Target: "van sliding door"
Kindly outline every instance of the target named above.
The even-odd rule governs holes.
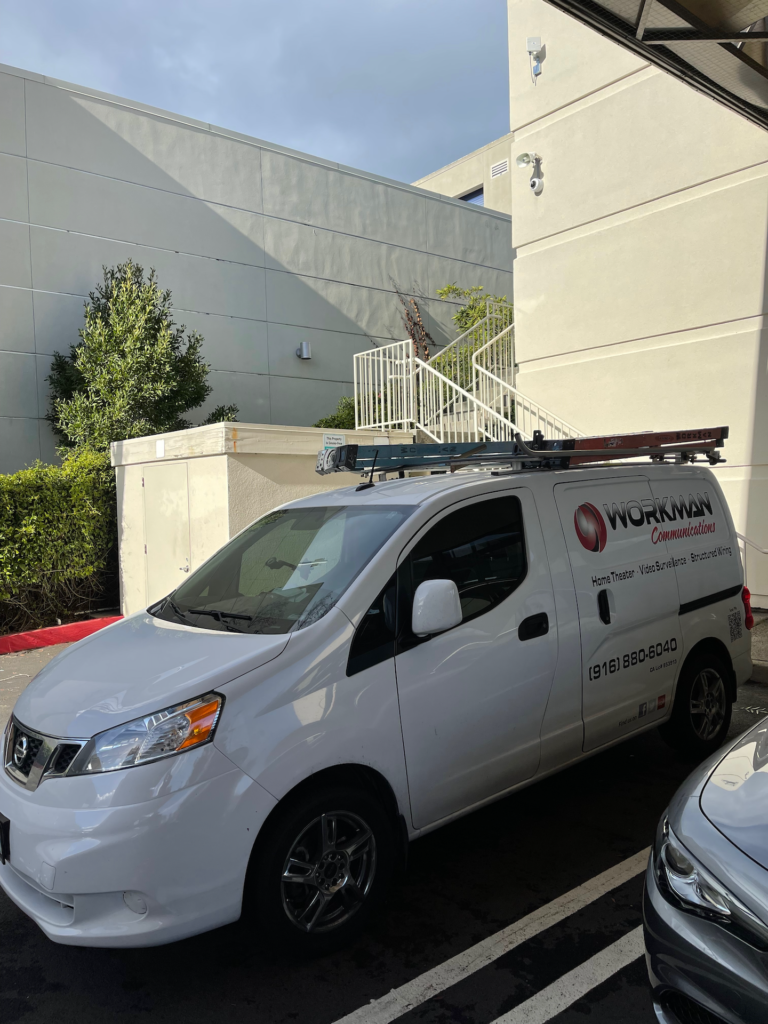
[[[653,529],[659,514],[647,478],[615,478],[557,484],[555,495],[570,561],[577,596],[582,654],[582,699],[585,750],[592,750],[667,714],[677,669],[682,656],[678,590],[674,567],[664,542],[654,541]]]

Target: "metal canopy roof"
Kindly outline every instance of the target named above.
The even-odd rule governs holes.
[[[551,4],[746,117],[763,128],[768,126],[768,0],[547,0]]]

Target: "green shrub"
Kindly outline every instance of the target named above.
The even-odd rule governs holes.
[[[203,337],[174,323],[171,291],[161,291],[153,268],[146,278],[142,267],[129,261],[114,268],[103,267],[104,282],[97,285],[85,306],[85,321],[78,344],[71,346],[68,355],[55,352],[49,377],[52,399],[48,420],[64,447],[108,450],[110,442],[181,429],[192,425],[182,414],[201,405],[213,391],[207,380],[210,368],[202,356]],[[218,405],[204,423],[236,420],[237,405]]]
[[[13,474],[0,475],[0,633],[14,632],[52,624],[57,618],[71,619],[76,612],[117,603],[115,484],[108,453],[85,450],[67,457],[61,466],[37,464]]]
[[[351,430],[355,429],[355,407],[354,398],[346,396],[342,396],[339,401],[336,412],[322,418],[315,423],[314,427],[320,428],[346,430]]]

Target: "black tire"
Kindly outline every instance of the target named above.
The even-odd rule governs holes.
[[[395,855],[393,826],[380,802],[367,790],[330,784],[304,792],[275,812],[251,857],[246,888],[246,911],[263,943],[311,956],[331,952],[349,943],[365,928],[382,903],[394,871]],[[285,874],[308,881],[285,881]]]
[[[690,657],[684,665],[678,684],[670,720],[659,728],[662,737],[669,745],[685,754],[703,759],[715,751],[724,743],[730,726],[732,711],[732,670],[725,660],[713,652],[705,651]]]

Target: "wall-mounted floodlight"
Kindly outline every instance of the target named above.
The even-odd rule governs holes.
[[[531,66],[531,77],[535,86],[537,77],[540,75],[542,70],[541,65],[545,55],[545,48],[542,44],[540,37],[527,37],[527,50]]]
[[[311,343],[306,341],[301,343],[300,345],[296,350],[296,356],[305,361],[311,359]]]
[[[540,195],[543,190],[543,181],[540,167],[541,161],[541,157],[534,152],[523,152],[516,157],[516,165],[521,168],[531,167],[532,171],[532,176],[529,183],[530,189],[536,195]]]

